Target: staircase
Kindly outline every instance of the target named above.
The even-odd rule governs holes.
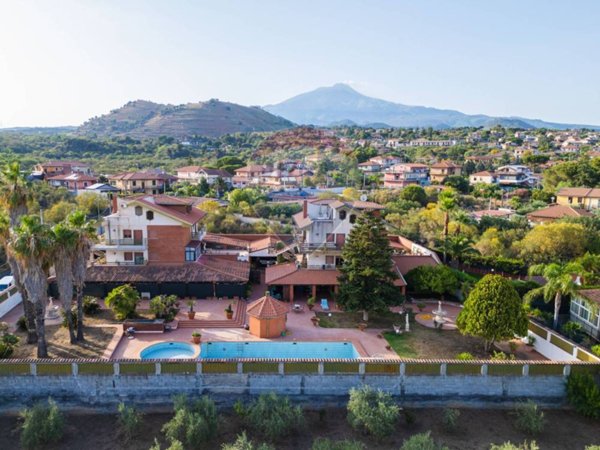
[[[189,328],[197,329],[200,328],[243,328],[246,323],[246,309],[247,305],[245,301],[238,300],[234,312],[233,320],[200,320],[196,319],[192,320],[179,320],[178,325],[178,329]]]

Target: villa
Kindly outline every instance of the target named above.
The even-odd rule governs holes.
[[[249,277],[250,264],[229,254],[201,254],[201,231],[200,222],[206,214],[194,206],[193,200],[160,195],[144,195],[135,197],[123,198],[113,197],[113,212],[105,218],[104,225],[105,233],[93,249],[96,259],[104,262],[88,269],[86,292],[105,293],[119,284],[128,283],[136,285],[141,292],[154,296],[158,293],[174,293],[181,296],[215,296],[227,294],[243,297]]]
[[[527,218],[531,224],[541,224],[551,222],[562,219],[566,217],[591,217],[592,213],[584,209],[574,208],[570,206],[560,205],[553,205],[527,214]]]
[[[421,185],[423,186],[428,184],[429,180],[429,168],[426,164],[410,163],[400,163],[402,164],[397,164],[390,168],[389,171],[384,174],[384,188],[401,188],[413,184]]]
[[[461,166],[455,164],[447,161],[443,161],[438,163],[431,165],[430,170],[430,178],[432,183],[440,183],[444,181],[444,179],[450,176],[456,176],[461,175],[462,170]]]
[[[67,175],[73,173],[78,173],[88,175],[92,175],[92,171],[89,164],[75,161],[56,161],[54,162],[49,162],[38,164],[34,167],[33,172],[35,174],[39,174],[46,178],[62,175]]]
[[[54,187],[64,187],[72,192],[77,193],[97,183],[97,179],[95,176],[77,172],[73,172],[73,173],[51,176],[46,179],[49,184]]]
[[[600,208],[600,189],[596,188],[581,188],[577,187],[573,188],[562,188],[558,191],[556,200],[559,205],[573,206],[587,210],[595,210]]]
[[[570,319],[582,325],[585,331],[591,336],[596,339],[600,339],[600,317],[599,313],[600,303],[600,289],[584,289],[578,291],[577,295],[573,296],[570,305]]]
[[[220,177],[225,183],[230,184],[232,183],[232,176],[227,172],[223,170],[206,168],[199,166],[187,166],[176,169],[178,182],[188,182],[192,184],[197,184],[204,179],[210,186]]]
[[[145,171],[143,172],[127,172],[109,176],[108,178],[111,185],[117,188],[126,195],[130,194],[141,193],[153,195],[164,193],[169,186],[178,179],[161,171]]]

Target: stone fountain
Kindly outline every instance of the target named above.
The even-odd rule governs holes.
[[[445,317],[448,313],[446,311],[442,309],[442,302],[438,300],[438,307],[437,309],[432,311],[432,313],[434,316],[434,324],[442,324],[446,321]]]

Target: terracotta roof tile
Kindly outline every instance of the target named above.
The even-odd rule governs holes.
[[[576,209],[569,206],[563,205],[554,205],[547,208],[541,209],[527,214],[528,218],[541,219],[560,219],[564,217],[576,217],[591,216],[593,214],[583,209]]]
[[[578,294],[586,299],[596,303],[600,305],[600,289],[583,289],[585,290],[580,290],[579,289]]]
[[[247,315],[260,319],[268,319],[283,316],[289,312],[289,306],[267,294],[259,299],[249,304],[247,308]]]

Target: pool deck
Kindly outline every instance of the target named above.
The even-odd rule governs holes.
[[[242,328],[197,328],[202,335],[202,342],[215,341],[269,341],[282,342],[305,341],[326,341],[351,342],[362,357],[387,358],[399,359],[397,355],[393,350],[386,350],[387,341],[377,336],[382,330],[370,329],[363,331],[356,329],[331,329],[315,327],[310,320],[316,311],[321,311],[320,306],[316,305],[312,313],[304,304],[304,312],[289,311],[287,319],[287,331],[286,336],[275,339],[261,339],[252,335],[246,330]],[[136,334],[134,339],[122,338],[111,355],[111,359],[130,358],[139,358],[142,350],[148,346],[160,342],[176,341],[191,342],[191,334],[194,329],[186,328],[178,328],[163,334],[148,333],[144,334]],[[200,318],[214,320],[220,320],[225,319],[224,308],[230,303],[226,300],[201,300],[196,302],[196,319]],[[264,295],[265,286],[256,286],[248,303]],[[186,319],[186,305],[182,302],[179,318]],[[335,304],[330,303],[331,309],[335,311]]]

